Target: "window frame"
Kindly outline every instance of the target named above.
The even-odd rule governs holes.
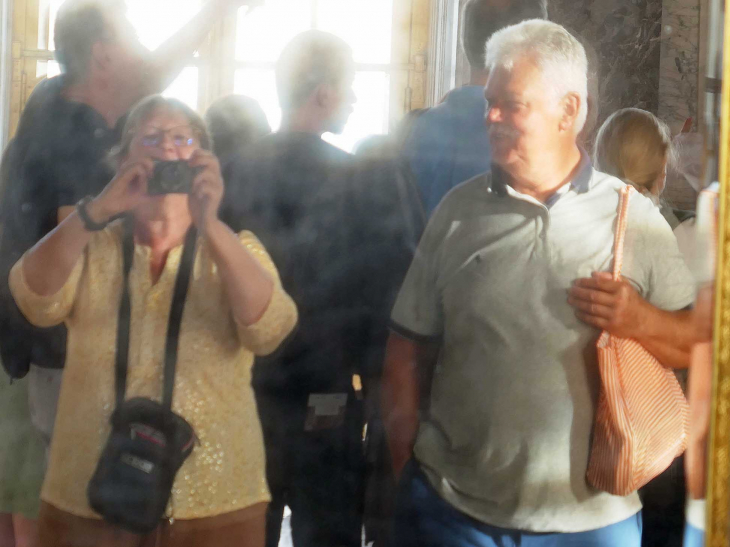
[[[427,61],[433,50],[430,37],[434,36],[431,21],[433,17],[430,0],[393,0],[392,19],[391,64],[357,63],[356,70],[364,72],[375,71],[389,74],[390,88],[388,119],[388,129],[392,130],[405,113],[413,109],[430,106],[438,101],[429,90],[434,85],[429,83],[435,76],[435,69],[429,70]],[[2,145],[14,134],[23,108],[33,89],[44,77],[36,77],[38,61],[54,61],[53,52],[39,47],[40,22],[49,15],[41,12],[42,6],[49,10],[47,0],[1,0],[4,6],[11,3],[12,16],[3,24],[3,44],[8,35],[7,28],[11,29],[9,40],[11,46],[9,70],[3,65],[3,73],[9,80],[4,96],[0,94],[2,123],[5,127],[5,140],[0,141]],[[235,49],[237,17],[224,17],[212,30],[198,52],[199,56],[186,65],[198,67],[198,112],[204,112],[216,98],[233,93],[236,69],[241,68],[273,68],[274,63],[255,63],[235,60]],[[314,0],[312,5],[315,10],[318,0]],[[0,125],[0,139],[4,136]],[[434,0],[440,2],[453,0]],[[47,44],[47,35],[43,38]]]
[[[0,150],[4,149],[5,145],[9,139],[10,123],[9,117],[10,111],[10,96],[11,76],[13,68],[12,45],[12,16],[13,4],[12,0],[0,0],[0,111]]]
[[[439,38],[430,40],[429,55],[430,60],[429,67],[429,77],[428,98],[431,104],[438,104],[448,91],[452,90],[456,85],[456,81],[459,27],[460,17],[460,0],[433,0],[430,27],[430,36]]]

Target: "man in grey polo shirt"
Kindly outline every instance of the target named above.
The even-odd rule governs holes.
[[[629,211],[623,281],[614,282],[609,275],[621,181],[594,170],[575,140],[586,119],[586,55],[581,45],[559,24],[533,20],[496,32],[487,46],[487,64],[490,74],[485,90],[493,169],[461,185],[446,196],[429,223],[392,314],[393,328],[385,364],[384,412],[394,466],[401,476],[394,546],[595,546],[638,547],[642,538],[639,496],[616,497],[589,487],[585,479],[595,407],[599,388],[595,345],[600,329],[635,338],[667,366],[686,367],[691,340],[688,306],[693,302],[694,286],[669,227],[648,199],[634,194]],[[419,417],[419,373],[429,367],[428,356],[438,354],[428,412]]]

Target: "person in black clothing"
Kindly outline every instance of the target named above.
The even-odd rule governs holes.
[[[364,381],[369,393],[365,401],[368,424],[365,440],[365,453],[366,471],[364,501],[364,526],[367,543],[373,542],[375,547],[388,545],[392,529],[392,519],[397,490],[397,485],[379,407],[382,368],[371,367],[371,376]],[[408,160],[403,156],[403,147],[412,129],[414,121],[428,109],[419,109],[408,112],[390,135],[374,135],[362,140],[356,147],[355,155],[359,158],[362,172],[368,173],[368,177],[405,193],[402,202],[406,203],[420,199],[417,185]],[[424,393],[430,392],[430,371],[421,371]],[[421,229],[426,220],[425,209],[419,209],[421,221],[413,223],[412,228]],[[382,328],[390,322],[388,316],[376,323]],[[388,237],[389,228],[381,225],[382,233],[380,237]],[[410,240],[419,240],[420,232],[413,231]],[[382,357],[372,360],[377,364],[382,363]],[[387,309],[393,304],[389,299]],[[404,212],[405,218],[409,218],[408,212]],[[378,335],[385,337],[386,333],[382,332]],[[424,396],[423,401],[429,400]],[[383,292],[387,294],[387,287]]]
[[[244,148],[256,140],[271,133],[271,128],[264,112],[257,101],[244,95],[229,95],[215,101],[208,109],[205,114],[205,120],[213,142],[213,151],[218,158],[221,165],[221,170],[225,174],[229,167],[231,162],[240,155]]]
[[[31,408],[35,422],[49,443],[61,373],[49,370],[63,368],[66,339],[65,328],[40,329],[32,327],[18,310],[9,292],[8,271],[21,255],[57,225],[82,197],[99,193],[114,174],[106,160],[118,137],[114,128],[127,110],[144,96],[161,91],[170,84],[185,65],[218,17],[247,2],[243,0],[210,0],[195,18],[152,53],[142,46],[126,16],[124,2],[120,0],[67,0],[59,11],[55,26],[56,56],[62,67],[62,75],[40,83],[29,98],[3,169],[4,176],[0,209],[2,232],[0,239],[0,352],[3,364],[11,376],[22,377],[31,370],[30,384]]]
[[[320,31],[308,31],[296,37],[284,50],[276,66],[277,85],[283,113],[282,129],[252,144],[230,170],[230,194],[221,217],[237,229],[254,229],[276,263],[284,285],[298,306],[300,317],[298,330],[276,355],[258,359],[252,374],[267,451],[267,477],[272,496],[268,517],[267,546],[277,546],[285,504],[290,507],[294,547],[361,546],[364,484],[363,431],[371,397],[377,397],[376,384],[382,362],[389,310],[423,227],[423,215],[416,192],[382,165],[357,161],[354,157],[322,140],[322,133],[342,131],[355,101],[352,89],[354,66],[350,47],[337,37]]]

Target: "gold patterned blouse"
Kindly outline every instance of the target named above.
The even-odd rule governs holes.
[[[249,232],[239,234],[240,241],[277,280],[269,306],[256,324],[245,327],[235,322],[212,255],[200,240],[183,316],[176,373],[173,409],[191,423],[200,441],[177,474],[168,511],[177,519],[194,519],[223,514],[270,500],[265,479],[265,464],[262,434],[251,384],[251,370],[255,354],[271,353],[293,329],[297,319],[296,306],[280,285],[275,266],[257,238]],[[64,287],[57,294],[46,297],[33,293],[25,282],[21,259],[10,273],[10,286],[15,300],[30,322],[43,328],[65,322],[68,329],[67,355],[48,469],[41,496],[45,502],[80,517],[99,518],[88,505],[86,489],[110,431],[109,419],[115,405],[114,378],[117,320],[123,280],[121,240],[122,224],[117,222],[101,232],[95,233]],[[171,249],[158,283],[151,284],[149,247],[136,245],[130,278],[131,320],[127,398],[141,396],[161,400],[162,390],[164,344],[174,284],[183,246]]]

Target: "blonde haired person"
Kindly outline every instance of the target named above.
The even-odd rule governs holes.
[[[660,211],[670,225],[674,229],[679,225],[679,221],[670,208],[662,203],[660,199],[666,185],[667,169],[672,161],[674,154],[669,126],[650,112],[635,108],[626,108],[614,112],[602,125],[597,135],[594,154],[594,161],[596,169],[616,177],[630,184],[660,207]]]
[[[631,185],[654,202],[673,230],[679,226],[679,221],[670,208],[663,204],[660,198],[665,187],[668,167],[673,158],[674,152],[669,126],[650,112],[635,108],[627,108],[616,111],[608,118],[599,130],[595,146],[595,163],[597,169],[613,175]],[[643,503],[644,547],[662,546],[678,542],[682,535],[685,495],[683,465],[685,459],[679,458],[662,474],[639,491]],[[676,372],[682,385],[686,386],[687,374],[684,369]]]
[[[271,353],[292,330],[298,317],[295,305],[282,288],[274,264],[257,238],[250,232],[235,234],[217,218],[223,190],[218,159],[209,151],[210,141],[201,118],[181,101],[154,96],[142,101],[131,113],[124,129],[116,176],[98,196],[81,201],[74,212],[24,255],[11,271],[10,286],[16,302],[29,321],[41,328],[64,323],[68,330],[68,348],[48,471],[41,494],[39,533],[41,547],[213,546],[264,547],[265,511],[270,497],[266,484],[263,440],[251,385],[253,356]],[[197,248],[181,323],[172,410],[190,423],[200,441],[176,475],[169,507],[171,521],[161,521],[155,533],[135,535],[100,519],[87,502],[87,488],[110,430],[109,418],[115,406],[115,349],[117,342],[117,320],[123,284],[122,243],[127,221],[109,222],[121,214],[128,217],[133,233],[133,260],[128,278],[131,310],[127,397],[161,397],[164,349],[174,283],[181,260],[182,243],[193,225],[197,230]],[[184,161],[197,170],[190,194],[149,195],[146,189],[156,160]]]

